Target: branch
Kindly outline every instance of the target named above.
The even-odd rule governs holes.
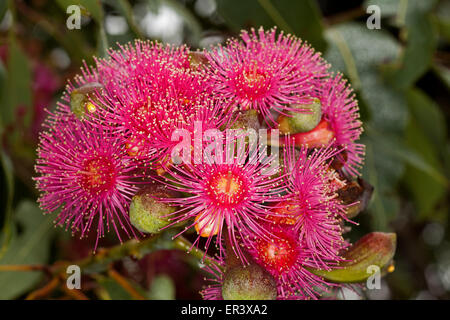
[[[110,267],[108,271],[108,275],[120,285],[124,290],[128,292],[133,299],[138,300],[147,300],[146,298],[139,293],[125,277],[124,277],[111,267]]]

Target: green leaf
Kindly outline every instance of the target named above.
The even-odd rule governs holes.
[[[396,233],[388,233],[374,232],[366,235],[354,244],[348,251],[343,254],[343,258],[349,261],[345,261],[339,264],[339,268],[333,269],[329,271],[323,270],[310,270],[315,274],[323,277],[327,280],[340,283],[353,283],[365,281],[370,276],[373,274],[369,267],[374,266],[378,266],[381,270],[389,265],[394,256],[396,248]]]
[[[17,107],[26,107],[25,118],[25,124],[29,124],[31,120],[33,111],[32,106],[32,96],[31,92],[32,74],[31,68],[27,56],[22,51],[15,38],[11,37],[11,40],[9,44],[9,59],[7,65],[6,87],[5,94],[0,97],[0,117],[4,124],[8,124],[15,120]]]
[[[109,48],[108,39],[104,28],[101,24],[98,28],[97,41],[97,56],[103,58],[107,57]]]
[[[5,1],[1,1],[0,4],[0,21],[1,23],[7,11],[8,7],[8,1],[6,0]]]
[[[250,0],[246,1],[232,0],[218,0],[218,12],[225,20],[230,27],[236,32],[249,27],[257,27],[262,26],[269,29],[275,25],[288,33],[292,33],[310,42],[315,49],[323,52],[326,48],[326,43],[323,37],[323,26],[320,11],[315,1],[308,0],[300,1],[278,0]]]
[[[427,162],[421,155],[410,148],[405,144],[403,140],[397,137],[379,133],[370,128],[370,139],[382,149],[384,149],[386,154],[396,159],[397,161],[406,163],[427,174],[443,185],[447,185],[448,183],[447,179],[442,173]]]
[[[442,37],[448,41],[450,41],[450,1],[440,1],[435,11],[433,18],[437,25],[439,29],[439,33]]]
[[[405,172],[405,177],[404,179],[406,187],[412,196],[411,199],[416,206],[419,219],[432,218],[436,212],[436,206],[446,193],[446,189],[444,185],[425,172],[414,167],[415,166],[408,165]],[[442,170],[441,166],[436,158],[435,150],[415,123],[412,121],[407,131],[408,138],[408,142],[415,152],[420,153],[421,157],[426,157],[428,161],[433,163],[437,170]]]
[[[399,209],[400,204],[398,199],[393,192],[395,186],[400,179],[403,173],[405,168],[404,164],[397,159],[386,153],[386,150],[370,137],[366,136],[360,141],[366,145],[366,158],[362,173],[364,178],[367,179],[374,188],[372,199],[369,206],[369,211],[371,212],[372,224],[372,228],[378,230],[385,231],[389,230],[389,223],[395,216]]]
[[[152,280],[150,289],[148,293],[149,300],[174,300],[176,291],[175,286],[172,280],[169,276],[165,275],[156,275]]]
[[[430,67],[432,62],[433,54],[436,48],[437,42],[436,33],[429,16],[418,13],[409,15],[407,19],[407,44],[405,48],[400,61],[393,65],[394,70],[391,79],[393,84],[400,89],[405,89],[412,86]]]
[[[52,220],[49,216],[44,216],[36,204],[30,201],[24,201],[19,206],[15,214],[14,221],[16,224],[11,244],[4,257],[0,259],[0,264],[5,265],[46,264],[49,256],[50,241],[54,230]],[[39,281],[41,274],[34,272],[0,272],[0,299],[14,299],[21,295],[34,286]],[[19,233],[18,225],[22,226],[22,231]]]
[[[7,80],[7,71],[2,61],[0,59],[0,101],[3,101],[5,96],[7,95],[7,85],[8,87]],[[0,135],[4,134],[3,133],[3,117],[1,111],[0,113],[0,124],[1,128]]]
[[[353,63],[360,73],[372,69],[378,65],[392,61],[398,57],[400,47],[394,38],[387,32],[383,30],[370,30],[363,24],[350,22],[336,25],[326,30],[325,37],[330,43],[330,47],[325,57],[332,65],[332,69],[348,73],[348,67],[346,61],[351,59]]]
[[[78,1],[84,8],[88,10],[88,11],[96,22],[100,25],[103,25],[103,21],[104,15],[102,5],[100,0],[78,0]]]
[[[326,37],[330,42],[325,58],[332,66],[332,70],[342,72],[348,76],[354,89],[359,91],[360,95],[369,110],[362,110],[369,114],[371,124],[377,128],[381,128],[386,131],[401,133],[406,125],[408,111],[406,101],[403,94],[395,90],[385,80],[379,70],[380,66],[396,59],[400,51],[399,45],[391,35],[382,30],[368,30],[365,25],[354,23],[345,23],[333,27],[327,30]]]
[[[436,47],[437,43],[436,31],[431,19],[430,12],[436,4],[436,0],[425,1],[419,0],[394,0],[390,1],[382,0],[370,0],[365,2],[365,5],[376,5],[380,6],[382,17],[390,16],[395,14],[395,25],[400,28],[400,36],[407,42],[396,62],[391,65],[389,69],[391,83],[396,87],[400,89],[405,89],[412,86],[431,66],[432,57]]]
[[[5,179],[5,185],[3,190],[6,190],[7,195],[6,198],[6,204],[4,210],[5,214],[2,232],[1,235],[0,259],[5,255],[9,247],[11,241],[12,233],[12,214],[13,212],[12,207],[14,195],[14,170],[13,165],[8,155],[1,149],[1,157],[2,169],[4,173]]]
[[[410,89],[407,94],[408,105],[411,112],[411,116],[415,119],[418,125],[427,137],[429,141],[434,143],[438,148],[445,144],[447,128],[446,127],[445,116],[438,105],[433,100],[420,90],[416,89]]]
[[[406,142],[409,148],[418,154],[431,166],[437,171],[442,172],[443,168],[439,160],[439,155],[445,142],[446,136],[445,120],[444,116],[437,105],[423,93],[417,89],[413,89],[408,92],[408,101],[412,116],[406,132]],[[405,184],[407,188],[413,196],[412,199],[416,206],[420,218],[433,218],[436,212],[435,208],[438,203],[446,193],[445,183],[443,184],[432,175],[409,164],[405,174]]]

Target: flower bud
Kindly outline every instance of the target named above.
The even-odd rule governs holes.
[[[391,264],[396,248],[396,233],[391,233],[374,232],[366,235],[354,244],[342,257],[346,260],[338,265],[338,267],[329,271],[315,269],[309,270],[317,275],[321,276],[327,280],[340,283],[352,283],[364,281],[374,273],[368,271],[370,266],[377,266],[382,270],[386,268],[392,269]]]
[[[160,198],[172,198],[177,196],[176,192],[169,190],[164,186],[155,184],[146,187],[140,190],[133,198],[130,207],[129,214],[132,225],[142,232],[147,233],[159,233],[160,229],[166,226],[170,223],[168,215],[176,211],[176,207],[171,206],[157,199]]]
[[[195,229],[198,234],[202,237],[204,237],[208,238],[214,236],[218,234],[222,225],[221,221],[220,220],[219,215],[215,216],[209,215],[205,215],[204,213],[196,216],[195,221]]]
[[[93,83],[88,83],[78,88],[73,90],[70,95],[70,103],[72,112],[79,118],[84,118],[86,114],[92,114],[96,112],[97,108],[96,104],[91,101],[96,100],[94,94],[96,90],[101,90],[105,87],[101,84],[96,82],[91,82]]]
[[[322,113],[320,99],[314,98],[311,104],[305,105],[294,105],[291,107],[297,109],[297,111],[288,111],[286,116],[285,114],[280,115],[277,121],[279,125],[279,129],[282,134],[294,134],[307,132],[313,130],[319,123],[321,119]]]
[[[346,186],[342,188],[337,191],[339,198],[344,205],[348,205],[346,210],[346,214],[349,219],[353,218],[366,209],[373,192],[374,188],[368,183],[364,180],[360,178],[356,179],[358,180],[347,182]]]
[[[299,133],[291,135],[291,138],[293,138],[294,142],[297,147],[306,146],[310,148],[320,148],[329,145],[334,138],[334,133],[330,128],[328,123],[326,120],[322,120],[313,130],[303,133]]]
[[[226,271],[224,278],[222,289],[222,295],[225,300],[275,300],[277,296],[277,288],[275,280],[271,275],[256,264],[251,264],[247,266],[235,266]]]

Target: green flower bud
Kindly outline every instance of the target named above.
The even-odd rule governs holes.
[[[104,88],[102,84],[95,82],[92,83],[88,83],[78,88],[73,90],[70,95],[70,103],[72,112],[79,118],[81,119],[85,117],[86,113],[91,113],[89,114],[95,113],[97,108],[95,104],[90,99],[96,100],[93,94],[96,90],[101,90]]]
[[[391,263],[395,253],[396,247],[396,233],[391,233],[373,232],[364,236],[351,247],[343,256],[346,261],[340,263],[338,268],[328,271],[324,270],[312,269],[310,271],[317,275],[321,276],[329,281],[341,283],[352,283],[365,281],[372,273],[368,271],[370,266],[376,266],[382,270],[392,271],[393,268]]]
[[[319,99],[314,98],[311,104],[305,105],[296,105],[291,106],[299,111],[288,111],[286,115],[280,115],[278,119],[279,129],[282,134],[294,134],[307,132],[313,130],[319,123],[321,119],[322,115],[321,104]]]
[[[170,223],[168,215],[176,211],[177,208],[165,203],[159,201],[154,198],[166,198],[177,197],[176,193],[166,189],[166,187],[162,185],[158,185],[154,184],[146,187],[140,190],[133,198],[130,207],[129,214],[132,225],[142,232],[156,234],[154,233],[159,233],[160,229],[166,226]]]
[[[229,269],[225,274],[222,289],[222,295],[225,300],[275,300],[277,296],[277,288],[276,283],[273,277],[259,266],[255,264],[252,264],[248,266],[236,266]]]

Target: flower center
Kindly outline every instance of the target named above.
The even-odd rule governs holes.
[[[246,81],[248,87],[252,87],[250,88],[257,87],[260,83],[264,82],[265,78],[264,75],[258,73],[257,69],[255,68],[251,68],[253,69],[247,72],[244,72],[243,76]]]
[[[290,269],[296,262],[298,257],[295,240],[282,233],[277,233],[271,240],[259,239],[256,244],[256,252],[258,260],[269,270],[277,274],[280,274]]]
[[[102,156],[98,156],[96,157],[85,161],[83,165],[83,169],[84,170],[80,171],[81,176],[80,183],[82,188],[86,191],[90,193],[98,194],[103,193],[108,191],[115,185],[116,179],[116,168],[112,161],[108,157]]]
[[[261,71],[256,65],[251,66],[251,67],[243,69],[241,73],[237,75],[236,92],[237,90],[238,95],[247,100],[253,101],[262,97],[266,94],[270,87],[268,81],[266,73]]]
[[[211,178],[208,184],[208,193],[212,200],[217,203],[223,205],[230,205],[237,204],[241,202],[244,196],[246,190],[244,182],[242,178],[238,175],[230,171],[228,172],[218,173]]]

